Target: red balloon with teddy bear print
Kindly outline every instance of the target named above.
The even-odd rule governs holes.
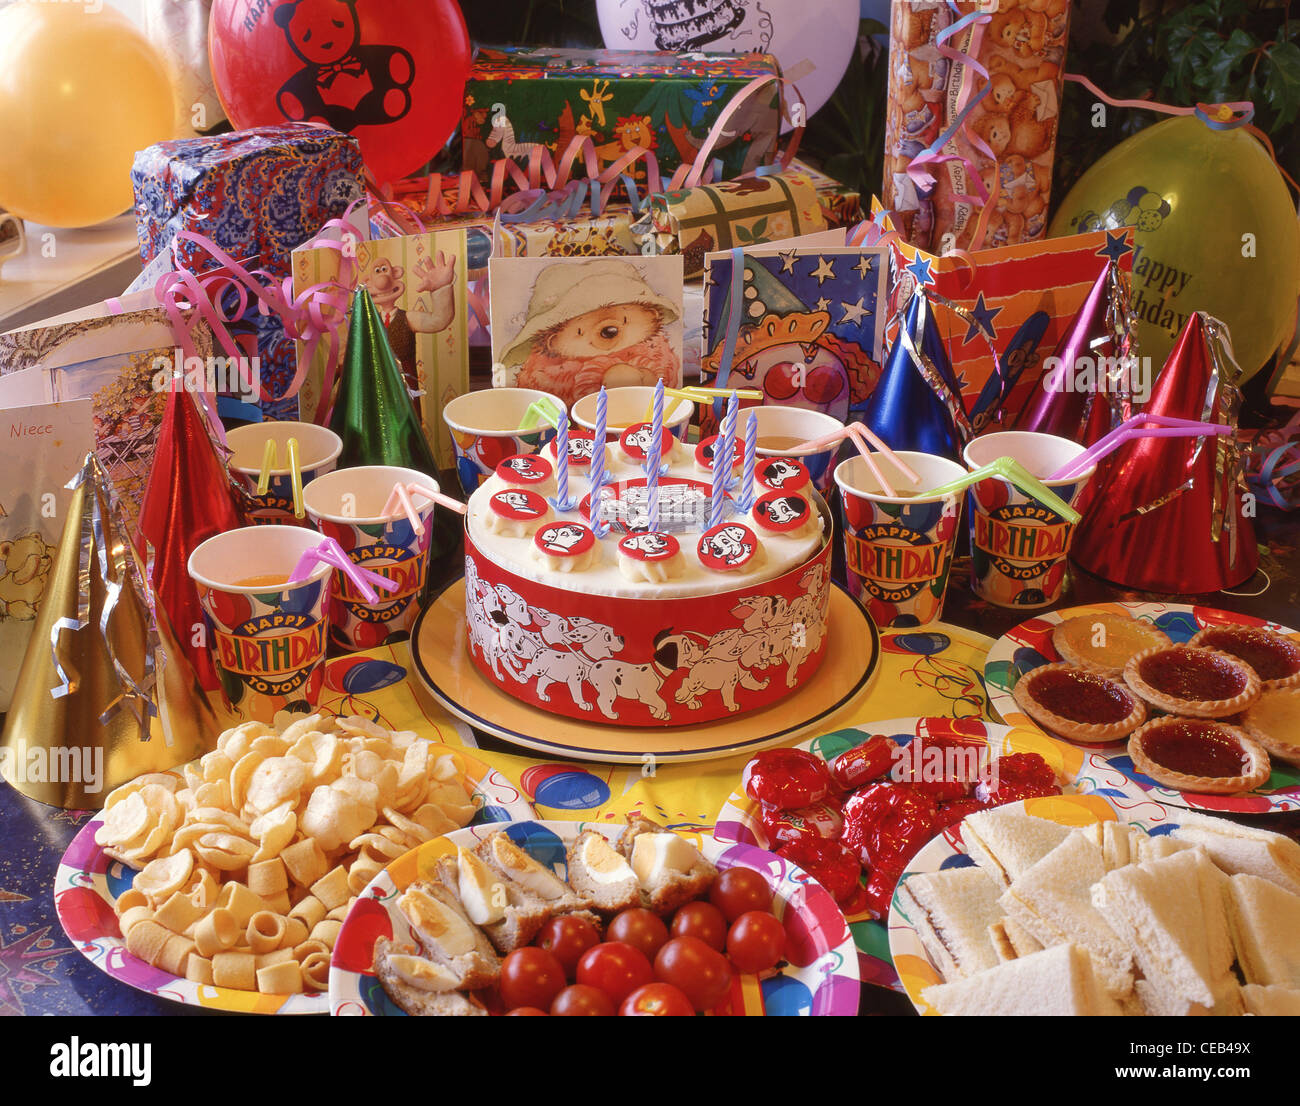
[[[418,169],[445,144],[459,120],[464,84],[469,71],[471,53],[468,33],[457,0],[214,0],[210,22],[209,49],[212,74],[219,98],[233,124],[241,129],[291,122],[317,122],[357,137],[368,171],[382,184]]]

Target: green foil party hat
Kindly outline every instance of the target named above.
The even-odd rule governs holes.
[[[365,287],[358,287],[354,295],[349,324],[348,341],[329,427],[342,439],[342,449],[337,463],[339,468],[373,465],[400,466],[420,471],[436,479],[439,471],[402,372],[389,343],[380,315]],[[457,564],[462,522],[451,511],[435,511],[429,575],[430,585],[449,578]]]

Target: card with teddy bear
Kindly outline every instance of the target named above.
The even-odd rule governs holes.
[[[671,255],[658,257],[544,258],[493,258],[489,264],[493,386],[534,388],[554,394],[567,405],[603,387],[652,386],[661,379],[667,387],[681,387],[683,352],[683,258]]]

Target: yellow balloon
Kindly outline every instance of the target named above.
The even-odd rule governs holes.
[[[135,151],[172,136],[175,110],[171,84],[165,64],[151,44],[120,14],[106,6],[94,12],[83,6],[52,3],[17,3],[0,10],[0,206],[37,223],[63,227],[82,226],[100,222],[128,209],[133,201],[130,171]]]
[[[1244,129],[1214,130],[1192,115],[1155,124],[1121,143],[1090,168],[1066,197],[1050,226],[1053,237],[1102,228],[1135,227],[1133,298],[1138,317],[1139,352],[1159,371],[1189,314],[1199,309],[1223,321],[1230,330],[1236,359],[1247,377],[1261,369],[1292,330],[1300,286],[1300,227],[1288,188],[1263,146]]]

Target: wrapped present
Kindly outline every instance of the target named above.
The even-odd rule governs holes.
[[[504,257],[575,256],[623,256],[641,254],[640,244],[632,230],[635,216],[625,204],[601,214],[579,214],[570,218],[552,218],[525,221],[499,214],[494,230],[494,256]]]
[[[213,269],[212,253],[193,241],[177,236],[186,231],[203,235],[232,258],[279,281],[291,276],[291,251],[315,235],[326,221],[342,217],[350,206],[364,195],[361,154],[354,139],[327,129],[303,124],[287,124],[207,137],[162,142],[137,153],[132,171],[140,255],[146,264],[170,248],[174,266],[197,273]],[[249,355],[259,357],[262,391],[261,410],[264,417],[297,418],[297,399],[286,394],[296,368],[295,347],[279,316],[261,313],[255,300],[250,302],[240,321],[232,326]]]
[[[790,170],[805,175],[812,181],[828,227],[835,228],[852,226],[862,220],[865,214],[859,192],[796,158],[790,162]]]
[[[506,157],[524,164],[539,144],[558,159],[578,136],[592,139],[601,167],[619,160],[634,145],[653,151],[663,174],[693,162],[711,128],[732,99],[753,80],[780,77],[777,59],[760,53],[747,55],[564,49],[506,46],[479,48],[465,90],[462,132],[463,167],[488,178],[493,160]],[[775,153],[780,120],[780,86],[774,81],[770,93],[748,98],[737,110],[729,135],[713,147],[713,156],[721,160],[723,177],[736,177],[770,162]]]
[[[910,243],[937,253],[1034,241],[1045,235],[1070,11],[1064,0],[1002,0],[991,13],[986,3],[896,0],[892,3],[883,200],[899,214],[899,228]]]
[[[683,254],[686,280],[703,273],[705,255],[710,252],[777,241],[828,229],[814,183],[805,174],[785,172],[656,194],[651,197],[646,211],[634,226],[644,254]]]

